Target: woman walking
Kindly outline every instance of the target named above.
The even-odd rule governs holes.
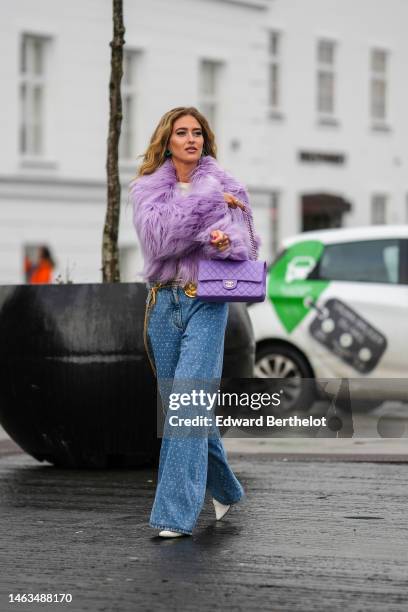
[[[241,209],[249,209],[248,196],[243,186],[220,167],[216,160],[216,148],[214,136],[205,117],[194,107],[178,107],[167,112],[160,120],[153,134],[136,179],[130,187],[134,213],[134,223],[144,257],[143,277],[149,290],[146,306],[145,327],[145,346],[157,380],[163,404],[168,406],[170,393],[174,397],[194,386],[193,381],[209,381],[205,391],[217,389],[221,379],[225,331],[228,313],[228,303],[205,302],[196,297],[198,259],[250,259],[251,245]],[[184,427],[175,434],[170,433],[169,417],[175,414],[173,410],[167,410],[160,455],[157,487],[149,524],[159,530],[162,537],[176,537],[191,534],[203,505],[206,489],[210,491],[218,521],[224,516],[231,506],[244,496],[243,488],[231,469],[217,427],[203,428]],[[177,417],[187,413],[187,408],[177,410]],[[256,248],[260,243],[259,236],[255,236]],[[193,410],[191,402],[188,409]]]

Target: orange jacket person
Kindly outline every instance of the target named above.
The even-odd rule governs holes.
[[[52,272],[55,264],[51,256],[50,251],[47,247],[44,246],[39,248],[38,263],[34,268],[29,278],[29,284],[47,284],[51,282],[52,278]]]

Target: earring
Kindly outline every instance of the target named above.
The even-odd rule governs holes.
[[[171,157],[172,154],[170,150],[167,149],[165,153],[165,157]]]
[[[203,157],[207,155],[207,154],[204,148],[202,150],[201,157]]]

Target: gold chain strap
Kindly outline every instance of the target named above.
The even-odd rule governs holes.
[[[245,211],[241,211],[244,213],[244,219],[249,233],[251,246],[251,260],[257,260],[257,248],[254,236],[252,211],[249,211],[247,207],[245,207]]]
[[[150,311],[150,307],[155,304],[156,300],[156,293],[160,286],[153,286],[149,291],[148,298],[145,310],[144,324],[143,333],[144,344],[147,355],[155,377],[157,377],[157,374],[155,366],[151,357],[148,344],[147,331],[149,315]]]
[[[151,287],[149,291],[145,312],[143,332],[143,336],[145,349],[151,366],[155,377],[157,378],[157,374],[155,366],[150,354],[148,341],[147,334],[148,322],[151,308],[156,302],[156,298],[157,292],[160,288],[173,285],[173,283],[170,282],[166,283],[159,283]],[[190,282],[183,287],[184,294],[192,298],[196,297],[197,289],[196,283]]]

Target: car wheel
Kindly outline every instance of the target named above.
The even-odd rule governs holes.
[[[256,353],[254,372],[255,377],[261,379],[279,379],[282,384],[282,400],[277,412],[286,414],[303,412],[307,412],[316,398],[313,373],[309,364],[302,354],[295,349],[287,345],[278,343],[271,343],[261,347]],[[263,386],[261,382],[259,386]]]

